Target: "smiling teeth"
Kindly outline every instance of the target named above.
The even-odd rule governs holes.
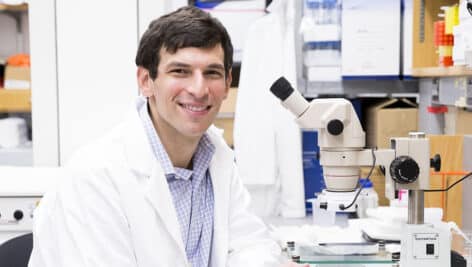
[[[191,111],[199,112],[202,111],[206,110],[208,108],[205,106],[195,106],[187,105],[183,105],[184,107],[185,108]]]

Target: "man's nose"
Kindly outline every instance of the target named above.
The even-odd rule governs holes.
[[[187,88],[187,91],[191,94],[196,98],[203,98],[207,96],[209,91],[208,83],[207,82],[203,74],[197,73],[199,74],[195,74],[193,78]]]

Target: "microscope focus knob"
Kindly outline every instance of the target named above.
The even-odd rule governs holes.
[[[436,172],[439,172],[441,168],[441,158],[439,154],[437,154],[432,158],[430,160],[430,166],[432,169],[433,167]]]
[[[16,221],[20,221],[23,217],[23,212],[20,210],[15,210],[13,216],[14,217]]]
[[[343,122],[337,119],[336,119],[329,121],[327,125],[327,130],[331,135],[335,135],[336,136],[342,133],[344,129],[344,127]]]
[[[419,175],[420,170],[418,165],[414,159],[408,156],[399,156],[391,163],[390,168],[390,172],[391,176],[396,182],[404,184],[407,183],[412,183],[416,181]]]

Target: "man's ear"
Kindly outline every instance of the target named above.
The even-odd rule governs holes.
[[[226,99],[228,95],[230,86],[231,86],[232,80],[232,68],[230,68],[228,72],[228,74],[226,78],[225,84],[226,86],[226,90],[225,88],[226,93],[224,99]]]
[[[149,71],[143,67],[142,66],[138,66],[137,73],[137,79],[140,92],[143,96],[148,97],[149,97],[153,95],[152,81],[152,79],[149,74]]]

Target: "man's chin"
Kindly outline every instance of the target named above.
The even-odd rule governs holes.
[[[186,133],[185,135],[190,138],[198,138],[202,137],[205,132],[206,132],[209,127],[210,126],[206,127],[196,128],[188,129],[185,131]]]

